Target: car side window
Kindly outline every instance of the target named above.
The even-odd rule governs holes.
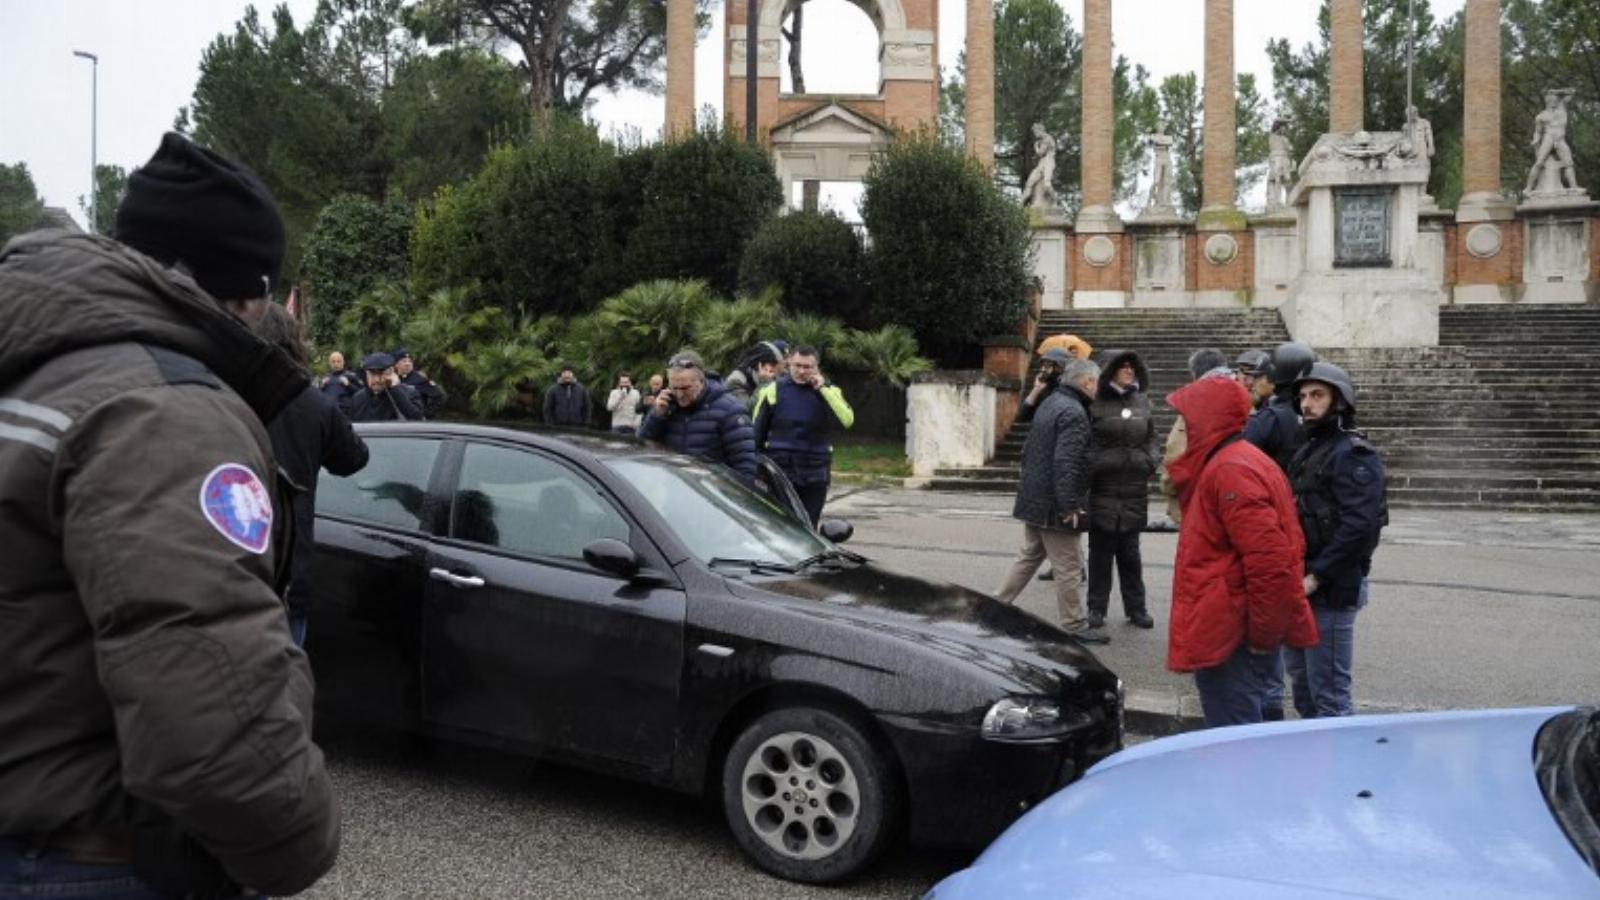
[[[400,437],[369,437],[365,439],[371,455],[367,464],[358,474],[347,477],[333,476],[324,469],[319,476],[316,499],[316,512],[350,519],[408,530],[421,530],[428,485],[441,442],[435,439]]]
[[[581,560],[584,546],[604,537],[627,542],[631,531],[624,517],[588,482],[567,467],[541,454],[489,444],[470,444],[466,447],[453,507],[451,537],[527,555]]]

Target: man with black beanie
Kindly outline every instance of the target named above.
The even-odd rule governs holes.
[[[56,897],[100,896],[138,886],[161,896],[287,895],[303,891],[333,866],[339,843],[339,816],[321,751],[311,740],[312,678],[307,659],[292,642],[276,576],[287,572],[287,510],[264,423],[307,387],[306,378],[283,352],[254,337],[244,320],[259,318],[279,275],[285,244],[283,222],[269,193],[253,174],[177,135],[167,134],[153,158],[131,177],[115,222],[117,239],[47,230],[18,237],[0,250],[0,547],[0,804],[0,869],[15,871],[27,859],[31,892]]]

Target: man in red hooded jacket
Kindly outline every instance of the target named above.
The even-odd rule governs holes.
[[[1248,393],[1236,381],[1209,378],[1196,381],[1168,396],[1168,401],[1184,419],[1188,440],[1186,452],[1168,467],[1182,510],[1172,596],[1168,667],[1173,671],[1194,673],[1207,727],[1262,722],[1262,707],[1279,647],[1305,648],[1317,645],[1318,631],[1303,585],[1304,541],[1289,484],[1274,461],[1241,437],[1252,406]]]

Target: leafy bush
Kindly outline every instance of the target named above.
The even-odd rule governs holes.
[[[866,323],[862,304],[863,244],[855,228],[831,212],[795,211],[769,219],[755,234],[744,252],[740,269],[740,284],[746,292],[754,293],[772,287],[781,289],[784,307],[794,311],[834,316],[856,325]]]
[[[873,241],[867,255],[873,314],[877,321],[910,327],[923,349],[945,358],[956,357],[985,337],[1013,331],[1025,310],[1030,237],[1023,209],[996,187],[986,171],[966,154],[926,133],[901,138],[874,159],[866,180],[861,214]]]
[[[611,379],[619,372],[630,371],[644,378],[643,373],[661,371],[671,353],[691,346],[697,332],[717,298],[703,281],[655,281],[640,283],[602,302],[595,312],[573,323],[565,348],[572,364],[577,365],[593,392],[609,388]]]
[[[891,325],[872,332],[851,330],[833,355],[842,368],[868,372],[897,387],[905,387],[912,375],[932,369],[932,363],[919,354],[915,336],[903,326]]]
[[[341,315],[337,324],[335,347],[345,352],[350,363],[354,366],[366,354],[379,351],[387,352],[397,346],[401,339],[401,331],[415,312],[412,297],[401,282],[385,281],[357,297]]]
[[[342,194],[333,198],[319,213],[308,236],[302,269],[311,286],[311,331],[318,343],[332,341],[338,333],[340,318],[358,298],[383,281],[401,278],[405,274],[413,215],[403,203],[379,204],[359,194]]]
[[[512,312],[571,314],[586,311],[618,285],[611,207],[617,191],[617,162],[614,149],[585,124],[559,115],[546,128],[535,130],[525,141],[493,149],[482,168],[458,190],[442,189],[416,222],[411,255],[413,288],[422,293],[475,280],[482,285],[482,302]]]
[[[824,356],[824,365],[835,358],[835,354],[846,342],[848,331],[842,323],[836,319],[807,313],[795,313],[785,317],[780,325],[778,336],[787,341],[791,350],[798,346],[809,345],[816,347]]]
[[[694,342],[709,366],[725,374],[731,373],[741,354],[760,341],[769,339],[781,333],[782,312],[776,291],[766,291],[759,296],[712,304],[703,315],[695,330]]]
[[[723,295],[732,294],[737,286],[740,261],[753,234],[782,204],[781,188],[765,150],[747,144],[717,124],[705,124],[691,135],[630,151],[643,157],[624,166],[636,182],[625,185],[636,206],[618,211],[619,221],[625,228],[625,268],[631,280],[668,279],[702,279]]]

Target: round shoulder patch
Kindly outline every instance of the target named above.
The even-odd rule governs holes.
[[[1353,471],[1351,477],[1357,484],[1364,485],[1369,485],[1376,479],[1373,472],[1367,465],[1358,465]]]
[[[269,546],[273,517],[270,495],[262,482],[250,468],[238,463],[225,463],[214,468],[202,482],[199,499],[201,510],[207,521],[230,542],[254,554],[264,554]]]

